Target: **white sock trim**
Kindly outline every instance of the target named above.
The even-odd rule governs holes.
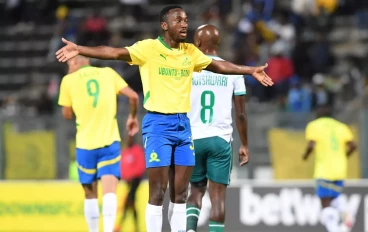
[[[173,213],[173,211],[174,203],[173,203],[170,201],[168,208],[168,221],[171,227],[171,221]]]
[[[189,214],[188,213],[187,218],[192,216],[198,218],[199,218],[199,216],[195,214]]]
[[[108,232],[113,231],[115,224],[116,215],[117,211],[117,198],[115,193],[108,193],[103,196],[103,207],[102,205],[103,216],[104,232]]]
[[[159,206],[148,204],[147,203],[145,215],[146,223],[146,228],[147,232],[161,232],[162,230],[162,217],[163,211],[162,213],[163,207],[164,206]]]
[[[173,212],[186,212],[186,203],[181,204],[173,203]]]
[[[162,215],[163,206],[162,205],[160,206],[152,205],[148,203],[147,206],[146,210],[149,212],[151,213],[149,214],[156,215]]]
[[[84,211],[85,219],[86,219],[89,231],[90,232],[98,232],[99,228],[99,209],[98,200],[96,199],[85,199],[84,204]]]
[[[200,214],[200,209],[199,208],[191,207],[189,208],[187,208],[186,211],[193,210],[195,210],[199,212]]]

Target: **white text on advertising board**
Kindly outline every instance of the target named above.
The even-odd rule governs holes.
[[[298,188],[283,188],[277,193],[268,193],[262,196],[254,192],[252,187],[248,186],[242,186],[240,193],[240,220],[244,225],[253,226],[263,223],[268,226],[284,225],[285,226],[303,226],[307,225],[314,226],[320,223],[320,218],[321,206],[319,198],[313,194],[303,194],[302,190]],[[360,205],[362,196],[358,194],[353,194],[349,196],[343,195],[341,197],[343,202],[348,206],[351,213],[356,214]]]

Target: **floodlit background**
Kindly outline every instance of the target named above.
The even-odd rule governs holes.
[[[234,136],[234,152],[233,187],[228,190],[226,231],[272,232],[323,231],[315,215],[320,211],[318,199],[313,196],[313,158],[306,163],[300,160],[305,147],[304,130],[307,123],[314,118],[314,111],[317,106],[327,104],[334,107],[337,118],[350,125],[360,148],[349,160],[349,178],[356,180],[348,182],[346,201],[355,206],[359,216],[355,228],[357,232],[368,231],[365,220],[365,190],[368,184],[360,179],[368,177],[368,104],[367,91],[368,57],[368,0],[184,0],[0,0],[0,180],[0,232],[20,231],[71,232],[86,231],[83,213],[83,192],[77,181],[69,180],[70,168],[74,165],[75,151],[75,123],[63,120],[57,103],[59,84],[67,69],[66,65],[57,62],[54,54],[62,46],[61,36],[82,45],[128,46],[141,39],[156,37],[161,34],[158,17],[159,12],[165,4],[181,4],[189,16],[189,28],[188,41],[192,41],[193,32],[199,26],[207,23],[219,26],[221,33],[220,56],[238,64],[253,65],[269,64],[268,73],[274,80],[275,86],[271,88],[264,88],[250,77],[244,76],[247,87],[247,102],[250,149],[250,163],[240,169],[237,164],[237,150],[240,143],[235,129]],[[123,62],[93,60],[93,65],[111,67],[121,74],[131,87],[143,95],[138,69]],[[143,183],[138,191],[137,204],[139,208],[140,227],[137,231],[144,231],[144,209],[148,194],[147,184]],[[127,100],[123,96],[119,101],[119,120],[123,137],[125,120],[128,113]],[[130,216],[120,231],[135,232]],[[126,186],[121,184],[119,191],[121,205],[127,192]],[[201,216],[204,226],[209,217],[204,209]],[[145,110],[141,107],[139,111],[139,119],[143,117]]]

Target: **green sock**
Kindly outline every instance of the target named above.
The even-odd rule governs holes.
[[[197,229],[197,224],[200,212],[200,209],[195,206],[187,204],[187,209],[186,213],[187,221],[187,225],[186,227],[188,232],[195,232]]]
[[[224,223],[214,222],[215,221],[210,221],[209,224],[209,232],[223,232],[224,230]]]

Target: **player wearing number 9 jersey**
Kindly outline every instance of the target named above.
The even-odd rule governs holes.
[[[314,150],[315,152],[315,160],[314,177],[317,181],[316,193],[321,200],[322,208],[321,221],[325,226],[329,232],[344,232],[350,230],[355,216],[344,205],[339,196],[343,187],[343,181],[347,176],[347,172],[348,158],[356,148],[351,131],[347,125],[332,118],[328,107],[321,107],[317,112],[317,119],[309,123],[306,128],[306,138],[308,141],[308,146],[303,157],[305,161]],[[339,225],[340,218],[343,214],[343,223]]]
[[[136,117],[138,102],[138,96],[115,71],[110,68],[100,68],[89,66],[89,59],[79,56],[68,61],[69,70],[69,74],[63,78],[60,88],[59,105],[63,106],[63,114],[66,119],[72,119],[74,111],[76,119],[77,132],[76,137],[76,158],[78,169],[79,179],[84,189],[86,198],[84,207],[86,220],[90,231],[99,231],[98,223],[99,219],[99,211],[97,197],[97,180],[101,179],[102,183],[103,197],[103,206],[104,232],[112,232],[114,225],[117,206],[115,193],[118,180],[120,176],[120,136],[116,117],[117,107],[117,94],[122,94],[127,96],[130,100],[130,115],[127,122],[128,132],[131,136],[138,132],[138,123]]]

